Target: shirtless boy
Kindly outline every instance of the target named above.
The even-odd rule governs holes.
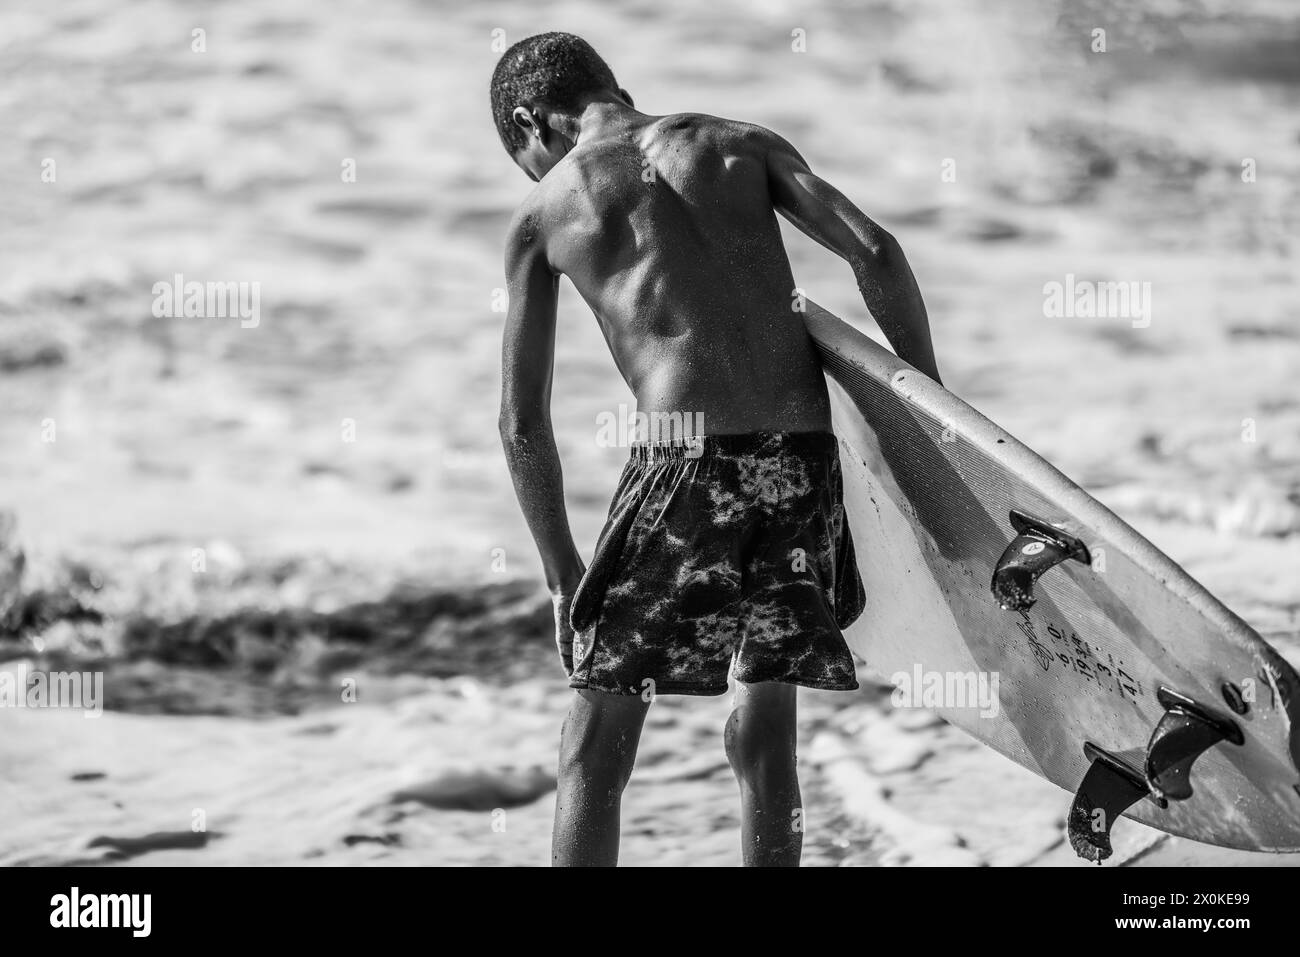
[[[840,469],[822,370],[795,303],[795,285],[776,213],[849,262],[867,306],[899,356],[938,380],[926,311],[898,242],[809,168],[790,143],[763,127],[699,114],[643,115],[592,47],[572,34],[550,33],[524,39],[503,54],[492,79],[491,102],[498,133],[515,163],[537,184],[511,221],[505,255],[509,300],[503,347],[502,439],[518,498],[539,550],[556,611],[557,643],[575,696],[561,735],[553,864],[614,865],[618,859],[620,799],[632,770],[642,725],[653,694],[721,695],[736,680],[735,705],[724,730],[725,749],[740,786],[745,865],[798,865],[802,835],[796,756],[796,687],[855,690],[854,665],[840,630],[860,615],[864,600],[842,503]],[[702,417],[704,434],[633,445],[590,568],[586,568],[570,533],[549,408],[560,275],[566,275],[595,314],[614,360],[645,415]]]

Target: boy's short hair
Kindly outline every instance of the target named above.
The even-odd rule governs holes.
[[[514,44],[503,54],[494,71],[490,90],[492,110],[497,129],[504,146],[512,154],[526,145],[526,133],[511,119],[515,107],[540,104],[559,109],[576,107],[583,94],[619,89],[609,66],[586,41],[575,35],[562,32],[549,32],[529,37]]]

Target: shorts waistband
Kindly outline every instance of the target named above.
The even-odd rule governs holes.
[[[664,442],[632,444],[629,457],[634,461],[647,463],[672,460],[748,456],[774,456],[784,454],[807,455],[822,455],[838,453],[838,441],[833,433],[826,431],[807,431],[803,432],[759,432],[739,434],[720,434],[691,437]]]

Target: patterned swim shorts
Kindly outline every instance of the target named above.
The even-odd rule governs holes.
[[[677,442],[634,446],[621,478],[593,559],[575,594],[569,618],[575,630],[572,686],[619,694],[718,695],[728,690],[728,673],[746,683],[774,681],[830,690],[857,689],[853,659],[841,632],[860,615],[866,601],[844,512],[837,440],[827,431],[706,436]]]

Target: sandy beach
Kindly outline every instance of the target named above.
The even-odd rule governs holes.
[[[585,35],[647,112],[699,111],[764,123],[794,142],[812,166],[900,238],[926,297],[946,386],[1046,457],[1171,556],[1300,667],[1300,126],[1300,17],[1282,0],[1153,4],[982,2],[651,3],[568,0],[541,11],[518,0],[469,5],[392,0],[229,2],[196,10],[176,0],[12,2],[0,14],[5,217],[0,253],[0,510],[13,524],[0,538],[0,666],[103,672],[104,712],[0,708],[0,864],[541,865],[548,863],[556,743],[569,696],[551,641],[550,607],[497,440],[502,234],[529,185],[499,146],[487,105],[495,41],[555,28]],[[859,693],[800,692],[806,865],[1079,866],[1061,831],[1070,796],[923,711],[893,709],[886,686],[863,664]],[[729,698],[661,698],[654,703],[624,810],[623,864],[732,866],[740,861],[736,788],[720,744]],[[589,557],[626,451],[596,442],[598,416],[633,403],[583,302],[563,286],[553,408],[575,537]],[[1044,286],[1070,276],[1151,283],[1151,323],[1045,317]],[[260,284],[260,320],[156,318],[153,288],[176,277]],[[1210,848],[1125,821],[1115,827],[1116,863],[1292,865],[1300,859]],[[807,239],[786,230],[794,273],[808,295],[877,337],[847,268]],[[1089,49],[1094,28],[1107,29],[1107,53]]]

